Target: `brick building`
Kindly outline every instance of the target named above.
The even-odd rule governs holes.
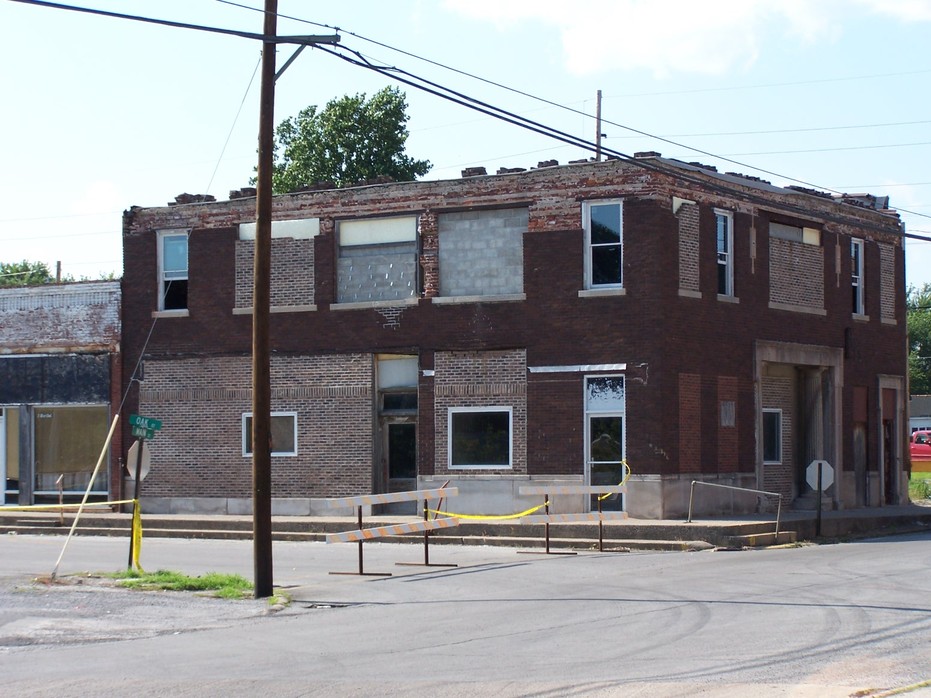
[[[505,514],[527,506],[517,488],[528,481],[617,484],[625,459],[632,471],[625,508],[635,517],[683,517],[692,479],[779,492],[800,506],[812,499],[804,468],[815,458],[836,468],[836,483],[827,493],[834,507],[876,506],[904,501],[906,358],[903,237],[899,218],[883,199],[775,187],[766,182],[647,154],[631,161],[585,162],[487,175],[470,171],[460,180],[378,184],[338,190],[317,189],[275,197],[272,228],[271,341],[274,512],[317,513],[313,498],[436,486],[447,481],[460,488],[456,511]],[[152,442],[153,467],[142,488],[147,511],[247,512],[251,509],[250,360],[255,200],[246,189],[225,202],[202,201],[128,210],[124,217],[124,383],[140,358],[141,372],[129,395],[129,409],[163,420],[164,428]],[[766,505],[750,495],[703,487],[696,509],[704,513],[750,511]],[[591,506],[581,498],[559,503],[564,510]]]
[[[120,281],[100,281],[0,289],[0,479],[4,484],[2,503],[26,505],[58,498],[59,479],[65,496],[73,499],[85,493],[104,445],[114,413],[120,402]],[[120,493],[119,457],[121,446],[118,434],[91,489],[98,498]]]

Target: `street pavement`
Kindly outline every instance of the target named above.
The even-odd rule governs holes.
[[[60,536],[0,536],[0,677],[4,695],[265,696],[581,696],[875,696],[931,697],[931,533],[837,544],[736,551],[547,554],[499,547],[443,546],[429,549],[432,562],[456,567],[401,566],[424,561],[422,545],[366,543],[363,570],[392,576],[332,574],[359,570],[356,544],[278,543],[274,545],[274,580],[293,600],[284,608],[271,607],[265,600],[225,601],[169,592],[147,593],[114,589],[80,573],[119,570],[127,565],[128,541],[108,538],[74,538],[62,558],[57,585],[40,581],[51,573],[65,540]],[[252,578],[252,543],[239,541],[152,539],[144,541],[141,560],[147,570],[172,569],[191,574],[231,571]]]

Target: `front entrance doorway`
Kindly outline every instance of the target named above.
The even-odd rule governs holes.
[[[417,490],[417,465],[418,361],[417,357],[406,355],[379,355],[377,366],[378,396],[378,428],[379,434],[373,481],[373,492],[380,493]],[[415,514],[416,502],[404,502],[396,504],[382,505],[380,513]]]
[[[387,488],[388,492],[405,491],[416,489],[416,473],[417,469],[416,454],[416,424],[412,421],[392,421],[386,423],[386,440],[385,451],[387,458]]]
[[[625,384],[623,376],[588,376],[585,380],[586,444],[585,478],[588,485],[596,486],[621,484],[625,476]],[[623,494],[613,494],[600,501],[601,510],[624,510]],[[591,510],[596,511],[599,507],[599,497],[593,494],[590,504]]]

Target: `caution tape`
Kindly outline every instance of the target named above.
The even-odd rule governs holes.
[[[62,504],[34,505],[12,506],[0,506],[0,512],[11,511],[34,511],[49,510],[56,511],[65,508],[79,508],[83,505],[80,503],[64,503]],[[128,504],[133,504],[135,500],[124,500],[100,502],[88,502],[83,504],[84,507],[95,506],[110,506]]]
[[[133,504],[132,525],[132,531],[131,535],[132,539],[133,564],[139,572],[144,573],[140,563],[140,558],[142,539],[142,530],[141,509],[138,500],[131,500]]]
[[[617,486],[622,486],[626,484],[631,474],[631,469],[625,459],[621,462],[625,473],[621,481]],[[616,493],[606,493],[598,498],[598,501],[602,501],[606,499]]]
[[[470,520],[502,520],[515,519],[527,516],[547,506],[550,502],[544,502],[543,504],[530,508],[522,512],[504,515],[473,515],[454,513],[443,511],[428,509],[428,513]]]

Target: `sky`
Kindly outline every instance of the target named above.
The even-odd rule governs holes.
[[[931,0],[489,0],[279,0],[279,35],[340,34],[340,46],[363,54],[368,61],[398,68],[586,140],[594,140],[596,95],[601,90],[604,146],[626,154],[647,151],[756,176],[780,186],[794,184],[828,191],[888,195],[911,233],[931,237]],[[77,279],[122,274],[121,216],[131,206],[162,206],[182,193],[210,194],[220,200],[249,183],[256,162],[261,44],[255,40],[0,0],[0,262],[41,261]],[[408,96],[408,155],[434,164],[426,179],[458,178],[465,167],[532,167],[547,159],[566,163],[592,154],[400,84]],[[275,123],[343,95],[372,94],[394,83],[389,77],[350,64],[319,49],[306,49],[276,82]],[[263,0],[62,0],[69,5],[261,34]],[[906,240],[906,285],[931,284],[931,241]],[[293,54],[294,46],[281,45],[277,58],[279,67]]]

